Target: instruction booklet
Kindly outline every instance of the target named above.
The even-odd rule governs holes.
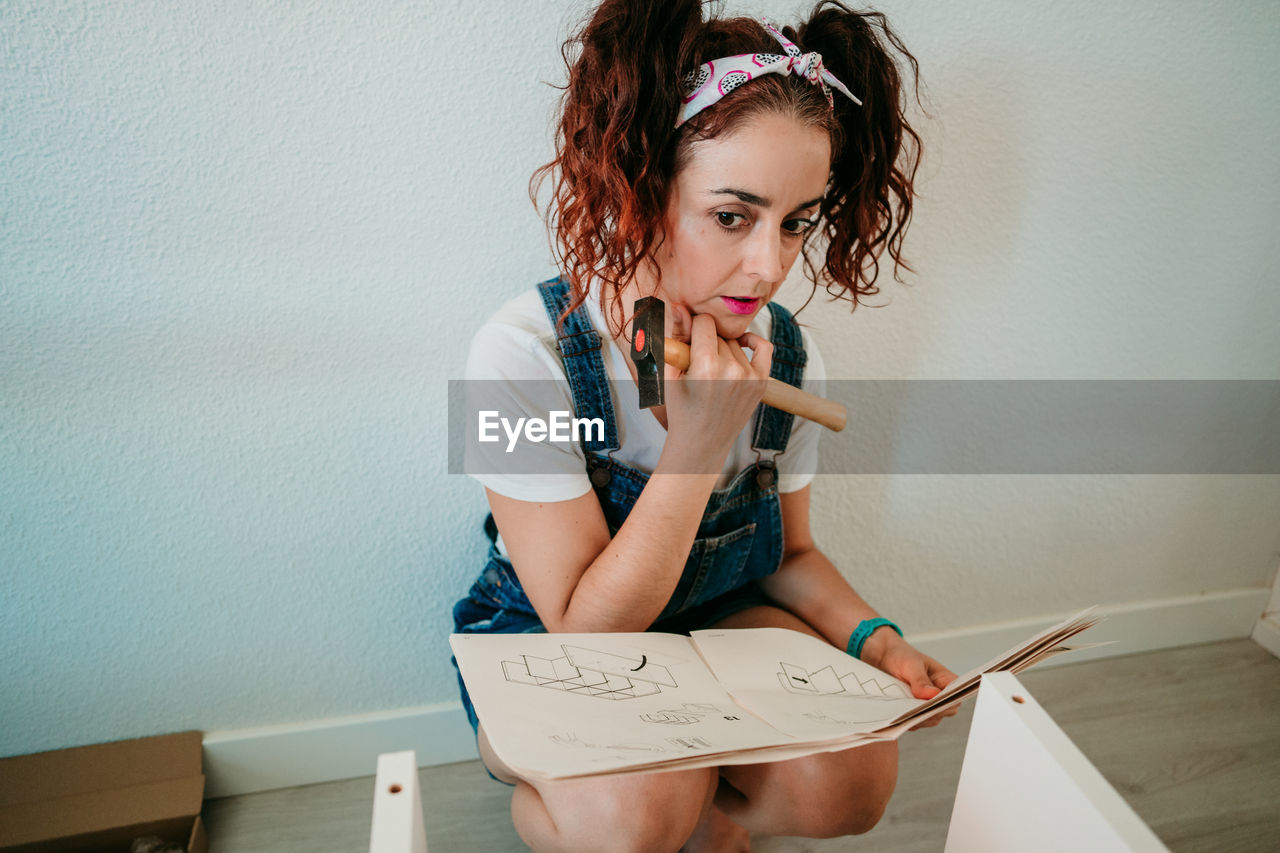
[[[1017,673],[1056,653],[1072,650],[1061,643],[1100,621],[1091,608],[1045,631],[957,679],[931,700],[914,699],[907,684],[810,635],[781,628],[701,630],[689,636],[663,633],[519,634],[453,634],[450,643],[478,716],[496,756],[526,778],[549,779],[766,762],[843,749],[895,738],[974,693],[983,672],[1008,671]]]

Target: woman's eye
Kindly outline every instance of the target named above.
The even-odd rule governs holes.
[[[794,219],[784,223],[784,230],[793,235],[802,235],[811,229],[815,224],[813,220],[799,219]]]
[[[720,211],[715,214],[718,224],[727,229],[733,229],[740,225],[740,220],[745,220],[745,216],[739,213],[724,211]]]

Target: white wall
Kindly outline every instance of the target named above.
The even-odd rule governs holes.
[[[552,272],[544,231],[526,199],[527,176],[550,152],[548,120],[562,74],[558,49],[582,3],[324,2],[165,4],[126,0],[13,0],[0,6],[0,755],[186,728],[234,729],[450,701],[455,695],[446,642],[449,607],[480,565],[483,498],[475,483],[445,473],[445,380],[459,376],[468,332],[502,301]],[[1280,21],[1271,2],[1238,3],[1210,18],[1202,3],[889,3],[881,4],[920,59],[928,89],[923,196],[910,240],[911,288],[884,283],[885,310],[808,309],[833,378],[1280,378],[1278,263],[1280,94],[1270,82]],[[914,632],[1037,616],[1095,602],[1112,604],[1264,585],[1280,527],[1280,477],[820,477],[814,527],[825,546],[881,609]],[[730,7],[790,19],[791,2]]]

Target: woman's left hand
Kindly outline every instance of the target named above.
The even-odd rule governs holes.
[[[900,637],[890,629],[881,629],[863,645],[862,660],[908,684],[914,697],[927,700],[934,697],[958,676],[936,660],[920,652]],[[942,718],[955,715],[958,710],[958,704],[912,728],[917,729],[937,725]]]

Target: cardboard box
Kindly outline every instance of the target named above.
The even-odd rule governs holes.
[[[134,838],[154,836],[184,845],[189,853],[207,853],[207,841],[200,818],[204,786],[200,732],[196,731],[0,759],[0,852],[19,853],[129,853]]]

